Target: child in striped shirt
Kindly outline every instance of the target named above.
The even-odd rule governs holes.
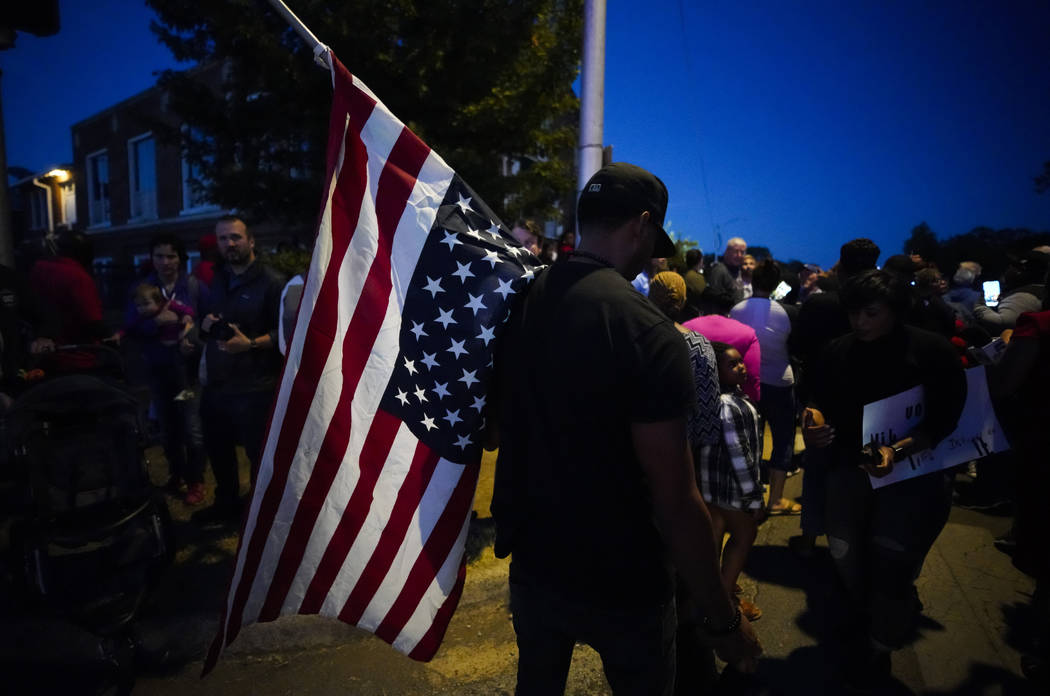
[[[720,386],[719,417],[722,424],[722,439],[717,445],[703,445],[699,450],[697,477],[703,497],[709,506],[716,543],[720,545],[726,532],[730,534],[722,553],[721,576],[727,592],[732,593],[757,535],[757,527],[765,517],[762,485],[760,481],[759,467],[762,451],[760,423],[756,409],[744,395],[741,389],[747,377],[747,371],[739,351],[725,343],[713,342]],[[740,599],[741,610],[751,621],[760,618],[761,610],[746,600]]]

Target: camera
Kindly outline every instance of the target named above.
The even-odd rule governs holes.
[[[227,320],[221,318],[213,323],[208,333],[213,338],[217,340],[228,340],[234,336],[234,331]]]

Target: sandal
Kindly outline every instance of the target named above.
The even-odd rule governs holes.
[[[742,615],[750,622],[758,620],[762,615],[762,610],[751,601],[744,599],[739,599],[739,608]]]
[[[782,516],[797,515],[801,514],[802,508],[801,504],[788,501],[788,505],[771,505],[766,508],[767,516]]]

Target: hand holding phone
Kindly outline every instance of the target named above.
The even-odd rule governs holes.
[[[983,281],[982,286],[984,299],[986,306],[993,307],[997,306],[1000,293],[1000,283],[997,279],[990,281]]]

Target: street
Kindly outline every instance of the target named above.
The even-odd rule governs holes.
[[[437,657],[426,665],[406,658],[375,637],[329,618],[296,616],[244,628],[211,675],[200,680],[201,661],[216,627],[236,540],[229,531],[197,531],[180,502],[172,504],[182,546],[172,569],[139,624],[147,654],[134,693],[246,696],[250,694],[511,694],[515,685],[516,649],[508,609],[507,562],[493,557],[490,542],[469,565],[464,594]],[[1036,692],[1019,670],[1020,653],[1029,632],[1027,606],[1035,583],[1012,566],[1008,557],[994,548],[992,539],[1009,529],[1010,518],[956,508],[929,557],[917,585],[925,609],[917,641],[894,655],[892,694],[1027,694]],[[797,560],[787,548],[787,538],[798,533],[799,517],[773,517],[762,526],[741,582],[745,594],[765,611],[755,625],[766,650],[758,675],[781,694],[838,693],[828,643],[820,643],[834,617],[835,582],[825,546],[813,561]],[[609,694],[597,654],[581,644],[576,649],[566,694]],[[491,540],[491,522],[481,515],[471,536],[477,547]],[[787,495],[798,496],[801,476],[788,480]],[[483,477],[475,507],[487,510]],[[970,483],[960,475],[960,486]]]

